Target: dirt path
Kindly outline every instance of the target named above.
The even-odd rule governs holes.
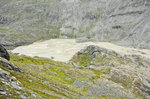
[[[89,45],[97,45],[97,46],[105,48],[116,51],[117,52],[124,55],[126,54],[127,55],[134,54],[143,56],[147,58],[150,58],[150,50],[142,49],[137,49],[126,47],[119,46],[111,43],[105,42],[99,42],[95,43],[91,42],[81,43],[75,43],[77,42],[73,39],[53,39],[49,40],[41,42],[36,42],[30,45],[24,46],[19,47],[11,51],[14,53],[17,53],[22,54],[33,57],[36,56],[49,58],[53,59],[52,58],[56,61],[60,61],[65,62],[69,61],[75,53],[76,53],[82,49],[88,46]]]

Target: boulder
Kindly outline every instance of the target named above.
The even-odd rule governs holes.
[[[9,62],[10,58],[10,57],[6,49],[1,45],[0,46],[0,57],[7,59]]]
[[[13,70],[19,72],[24,72],[22,69],[12,63],[5,59],[0,57],[0,65],[10,70]]]

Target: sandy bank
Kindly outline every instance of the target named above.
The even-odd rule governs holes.
[[[65,62],[69,61],[75,53],[76,53],[82,49],[88,46],[89,45],[97,45],[97,46],[112,50],[113,50],[121,54],[126,55],[133,55],[131,54],[139,55],[143,56],[147,58],[150,58],[150,50],[142,49],[137,49],[126,47],[119,46],[111,43],[105,42],[95,42],[97,43],[92,42],[80,43],[76,43],[75,39],[53,39],[49,40],[40,42],[36,42],[32,44],[25,46],[17,47],[16,49],[12,50],[13,53],[17,53],[22,54],[33,57],[36,56],[50,58],[50,59],[52,58],[56,61],[60,61]]]

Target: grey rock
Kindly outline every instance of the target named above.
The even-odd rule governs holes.
[[[138,91],[140,93],[149,99],[150,97],[150,79],[145,77],[140,77],[142,78],[137,79],[134,81],[135,87]]]
[[[6,49],[1,45],[0,46],[0,57],[7,59],[9,62],[10,58],[10,57]]]
[[[7,80],[10,78],[10,73],[5,71],[0,68],[0,78]]]
[[[7,60],[3,58],[0,57],[0,65],[1,65],[6,68],[10,70],[13,70],[19,72],[23,72],[23,70],[18,67]]]
[[[103,73],[104,68],[105,70],[106,68],[111,71],[107,71],[107,73],[101,76],[98,80],[94,82],[94,86],[92,86],[88,82],[75,81],[74,84],[75,87],[79,87],[81,88],[86,85],[85,84],[89,86],[91,88],[87,91],[93,95],[98,95],[114,97],[114,96],[121,97],[129,98],[134,99],[135,97],[133,94],[131,94],[134,90],[135,95],[140,94],[140,95],[149,99],[150,97],[150,80],[149,71],[150,61],[148,58],[140,56],[141,55],[121,55],[118,53],[111,50],[105,49],[106,48],[101,48],[97,46],[96,46],[91,45],[84,49],[83,49],[76,54],[76,57],[81,55],[85,55],[87,56],[83,58],[88,58],[89,63],[86,67],[85,65],[86,70],[87,68],[93,70],[102,70],[102,71],[98,71],[102,73]],[[76,58],[75,60],[71,62],[74,62],[80,66],[80,64],[78,64],[81,59],[76,61]],[[83,59],[81,62],[85,60],[87,60],[88,59]],[[136,97],[140,99],[142,97]]]
[[[28,95],[25,93],[19,97],[22,99],[29,99]]]
[[[67,81],[71,81],[72,79],[68,77],[66,77],[65,80]]]
[[[16,90],[22,90],[23,89],[20,85],[20,81],[19,84],[17,80],[16,82],[11,82],[11,87]]]
[[[18,81],[17,78],[13,77],[12,75],[12,78],[10,72],[4,70],[0,68],[0,85],[1,83],[0,94],[1,96],[9,98],[13,98],[16,97],[17,94],[18,96],[22,94],[23,91],[24,93],[24,90],[22,86],[21,82]]]
[[[6,96],[7,94],[7,92],[3,90],[4,91],[0,90],[0,95]]]
[[[12,81],[16,81],[16,78],[15,77],[11,77],[10,80],[10,81],[14,82]]]
[[[97,46],[91,45],[86,48],[82,50],[77,53],[78,56],[83,55],[88,55],[89,61],[90,59],[90,64],[87,65],[87,67],[92,66],[96,67],[97,66],[115,66],[127,63],[131,61],[131,59],[128,59],[128,57],[123,56],[120,54],[114,51],[99,47]],[[116,61],[113,60],[116,59]]]
[[[10,19],[10,18],[2,16],[1,14],[0,16],[0,24],[9,24],[11,22]]]

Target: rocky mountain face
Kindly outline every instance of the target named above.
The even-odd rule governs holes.
[[[27,0],[29,1],[23,0],[1,0],[0,3],[0,41],[3,45],[10,46],[17,46],[33,42],[39,40],[43,39],[58,38],[76,38],[80,41],[106,41],[115,43],[120,45],[129,46],[140,48],[145,48],[150,49],[150,31],[149,27],[150,23],[149,24],[150,19],[149,15],[150,11],[150,0]]]

